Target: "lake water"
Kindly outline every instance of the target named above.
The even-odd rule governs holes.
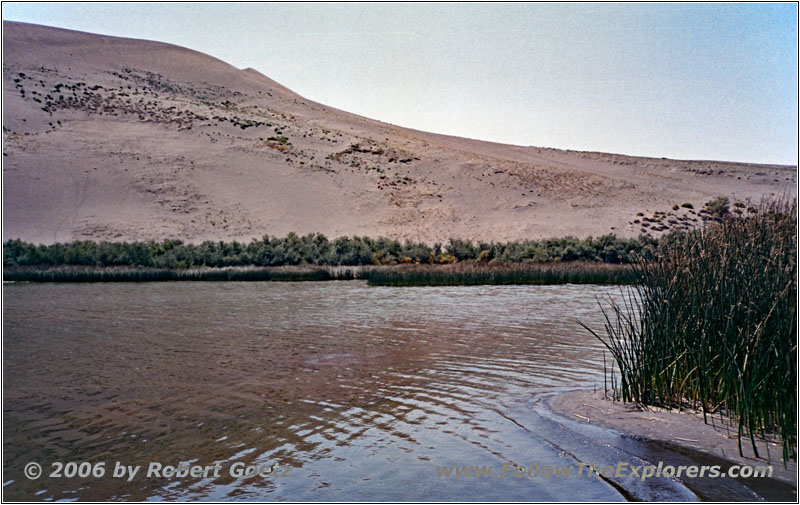
[[[368,287],[360,281],[309,283],[231,283],[5,284],[3,288],[4,497],[13,500],[223,499],[296,500],[624,500],[625,491],[601,479],[437,478],[437,466],[466,465],[502,467],[504,462],[562,465],[576,462],[585,432],[564,433],[565,426],[537,406],[541,394],[581,387],[603,387],[603,346],[577,324],[576,319],[602,330],[603,318],[596,298],[620,297],[619,287],[579,286],[501,286],[405,288]],[[220,477],[145,478],[149,463],[221,465]],[[55,462],[106,462],[104,477],[49,477]],[[279,465],[278,475],[236,478],[228,472],[236,461],[251,465]],[[116,462],[143,468],[130,482],[110,476]],[[29,461],[41,463],[45,475],[29,481],[21,471]],[[657,495],[675,499],[693,499],[682,488]]]

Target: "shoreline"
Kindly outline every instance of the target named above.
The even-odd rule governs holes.
[[[365,280],[371,286],[407,287],[412,286],[538,285],[584,284],[627,285],[635,281],[635,271],[631,265],[596,262],[571,262],[523,263],[498,263],[468,262],[452,264],[342,265],[225,266],[219,267],[171,268],[129,266],[42,265],[38,266],[3,266],[3,282],[61,282],[66,283],[111,282],[252,281],[320,281]]]
[[[736,422],[721,419],[719,415],[709,416],[709,424],[704,423],[702,412],[669,410],[656,407],[643,406],[607,399],[603,391],[575,390],[550,396],[544,403],[550,411],[575,421],[611,429],[662,451],[678,454],[700,464],[721,464],[757,466],[770,465],[774,468],[771,478],[741,478],[737,479],[755,491],[775,491],[776,486],[793,493],[792,501],[797,501],[797,461],[788,461],[784,469],[781,444],[756,438],[760,458],[755,458],[749,438],[742,439],[742,450],[744,456],[739,455]],[[692,482],[686,482],[691,489]]]

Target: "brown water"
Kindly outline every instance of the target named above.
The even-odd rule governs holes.
[[[603,328],[596,297],[619,297],[619,288],[588,286],[493,286],[425,288],[381,288],[355,281],[314,283],[5,284],[3,288],[4,498],[12,500],[86,499],[90,500],[145,499],[374,500],[622,500],[626,494],[603,480],[509,479],[438,479],[436,465],[493,465],[499,469],[505,461],[571,463],[575,457],[564,448],[577,443],[550,416],[537,414],[532,399],[543,393],[579,387],[603,386],[601,345],[576,323],[575,319]],[[206,465],[221,461],[221,477],[172,479],[144,478],[149,461],[175,465],[182,461]],[[49,478],[53,462],[107,462],[104,478]],[[289,467],[288,477],[233,478],[227,470],[236,461]],[[108,477],[116,462],[144,467],[131,483]],[[40,462],[46,474],[32,482],[21,473],[27,462]],[[681,490],[662,496],[692,499]]]

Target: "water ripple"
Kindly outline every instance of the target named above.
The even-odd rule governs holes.
[[[618,296],[619,289],[587,286],[501,286],[414,288],[369,288],[361,282],[295,283],[197,283],[4,285],[4,469],[9,475],[4,491],[9,498],[32,498],[47,483],[47,498],[100,500],[161,498],[299,500],[524,500],[571,497],[580,500],[620,498],[614,490],[594,483],[564,493],[546,482],[504,483],[436,479],[435,464],[499,464],[521,453],[557,461],[560,455],[506,419],[503,413],[524,403],[534,392],[602,383],[601,345],[576,324],[575,318],[601,329],[603,321],[595,297]],[[249,464],[277,463],[294,468],[292,478],[251,479],[141,480],[135,485],[105,481],[29,483],[19,472],[27,461],[121,461],[128,465],[195,460],[202,464],[239,461]]]

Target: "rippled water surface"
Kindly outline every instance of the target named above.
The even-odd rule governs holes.
[[[563,453],[540,433],[525,407],[538,392],[603,384],[601,344],[577,324],[576,318],[600,329],[603,321],[596,297],[619,297],[619,288],[588,286],[497,286],[421,288],[374,288],[357,281],[313,283],[6,284],[3,288],[4,495],[8,499],[138,499],[159,498],[301,500],[620,500],[623,496],[600,479],[569,483],[553,479],[447,479],[436,476],[436,465],[501,465],[506,461],[565,463]],[[147,466],[152,461],[174,465],[182,461],[223,464],[220,478],[146,479],[141,473],[130,483],[110,478],[53,479],[47,476],[52,461],[85,461]],[[235,462],[279,464],[290,469],[286,477],[232,478],[226,471]],[[21,469],[31,460],[42,463],[46,475],[32,482],[24,477]]]

